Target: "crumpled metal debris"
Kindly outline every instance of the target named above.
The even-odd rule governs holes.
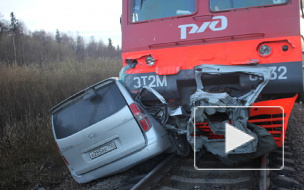
[[[191,116],[187,128],[187,138],[194,151],[199,152],[204,146],[209,151],[216,155],[223,157],[225,157],[229,154],[242,154],[255,152],[257,148],[258,139],[256,134],[246,127],[249,115],[249,108],[254,102],[262,90],[269,81],[272,71],[270,68],[262,67],[240,66],[207,65],[203,65],[195,67],[195,78],[197,86],[197,90],[190,98],[190,103],[192,107]],[[204,91],[202,76],[206,74],[210,75],[233,74],[238,74],[240,73],[250,75],[254,75],[259,77],[258,84],[247,92],[234,97],[233,97],[226,92],[214,93]],[[213,133],[217,135],[225,135],[225,123],[231,122],[234,127],[250,135],[255,137],[255,139],[239,147],[228,153],[225,153],[225,139],[210,139],[206,136],[200,135],[196,137],[192,135],[196,128],[194,127],[195,123],[203,123],[208,122]]]
[[[276,144],[271,135],[264,128],[248,123],[249,113],[250,107],[255,101],[258,96],[269,81],[272,72],[272,68],[253,66],[234,66],[212,65],[200,65],[195,68],[195,78],[197,86],[197,90],[190,98],[190,104],[191,110],[190,119],[182,120],[176,116],[190,117],[184,112],[183,107],[178,107],[173,109],[167,106],[167,102],[162,95],[152,88],[145,86],[140,90],[137,96],[137,102],[141,103],[141,94],[145,88],[160,100],[161,104],[148,107],[142,106],[164,126],[167,130],[172,131],[180,135],[186,134],[189,143],[195,152],[203,151],[204,146],[209,151],[218,156],[225,162],[229,164],[249,158],[254,158],[263,154],[275,148]],[[229,123],[238,129],[254,137],[254,140],[248,142],[227,153],[225,151],[225,139],[208,139],[208,137],[201,134],[196,136],[195,132],[201,132],[195,128],[195,123],[207,123],[211,130],[216,135],[225,135],[225,125]],[[235,83],[233,87],[217,85],[215,90],[205,89],[203,75],[211,75],[216,76],[224,74],[237,75],[241,74],[240,78],[248,77],[248,81],[250,75],[256,76],[259,80],[253,81],[257,84],[247,85],[240,80],[240,88],[245,87],[245,89],[240,90],[240,93],[231,93],[235,87]],[[168,121],[170,115],[170,123]]]

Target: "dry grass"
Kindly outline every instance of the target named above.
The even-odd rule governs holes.
[[[59,155],[53,138],[48,110],[61,101],[82,89],[106,78],[118,75],[121,65],[121,59],[101,59],[93,61],[88,60],[83,63],[68,62],[60,63],[56,63],[40,66],[15,66],[17,65],[8,66],[0,65],[0,189],[30,189],[40,184],[45,187],[50,187],[54,186],[68,173],[67,169]]]

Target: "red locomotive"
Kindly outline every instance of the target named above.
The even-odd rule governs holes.
[[[279,106],[283,108],[284,112],[280,109],[263,109],[251,108],[248,121],[266,129],[272,135],[278,146],[282,146],[284,137],[282,133],[286,132],[289,117],[295,101],[303,99],[303,36],[304,30],[303,23],[303,0],[189,0],[123,0],[122,29],[122,45],[123,69],[121,73],[121,78],[130,92],[135,96],[143,86],[151,87],[161,94],[167,101],[170,108],[180,106],[189,111],[190,98],[198,88],[198,80],[202,81],[204,91],[212,93],[226,92],[232,97],[240,97],[246,92],[258,87],[256,83],[266,79],[257,74],[254,70],[260,68],[268,68],[270,72],[266,86],[255,93],[253,106]],[[207,123],[201,122],[196,125],[208,138],[223,138],[212,131]],[[228,66],[228,72],[216,73],[203,72],[208,66]],[[146,96],[145,102],[154,101],[152,97]],[[198,78],[196,72],[202,72]]]

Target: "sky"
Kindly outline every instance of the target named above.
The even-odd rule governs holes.
[[[108,38],[111,38],[114,46],[119,45],[121,48],[121,36],[120,17],[122,13],[122,0],[0,0],[0,15],[2,15],[2,19],[10,21],[10,13],[14,12],[15,17],[23,22],[28,30],[33,31],[42,30],[53,33],[55,35],[57,29],[61,32],[63,32],[75,37],[78,35],[83,36],[88,43],[92,35],[96,41],[102,40],[106,45],[108,42]]]

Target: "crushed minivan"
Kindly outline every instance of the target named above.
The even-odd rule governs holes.
[[[59,150],[71,173],[75,180],[79,183],[85,183],[98,178],[124,171],[135,165],[159,154],[163,152],[172,150],[172,145],[166,129],[137,103],[134,100],[122,84],[115,78],[111,78],[100,82],[74,95],[60,103],[50,110],[52,117],[53,134]]]

